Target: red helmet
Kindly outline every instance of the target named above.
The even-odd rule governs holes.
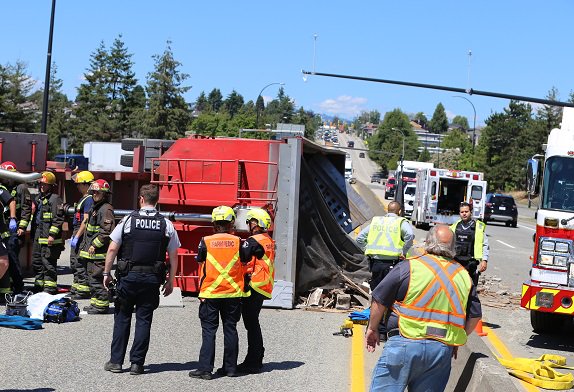
[[[109,184],[106,180],[102,179],[95,180],[97,181],[92,182],[89,188],[89,192],[94,192],[99,191],[97,192],[111,193],[110,185]]]
[[[17,171],[16,166],[13,162],[9,161],[6,161],[1,164],[0,163],[0,168],[5,170],[12,171]]]

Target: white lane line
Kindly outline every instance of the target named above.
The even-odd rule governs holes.
[[[519,226],[519,227],[527,229],[535,232],[536,230],[536,229],[526,226],[518,224],[517,226]]]
[[[513,249],[515,249],[515,247],[504,242],[499,240],[496,241],[504,245]]]

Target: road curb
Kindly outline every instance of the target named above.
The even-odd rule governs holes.
[[[504,367],[495,359],[494,355],[482,339],[475,334],[472,334],[465,345],[459,348],[458,353],[458,358],[452,362],[451,374],[445,391],[466,392],[498,392],[502,391],[507,392],[521,391],[514,383]]]

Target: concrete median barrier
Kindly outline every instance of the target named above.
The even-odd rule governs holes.
[[[502,391],[509,392],[520,391],[506,370],[496,359],[491,351],[479,336],[472,334],[469,338],[466,345],[459,348],[458,354],[458,358],[452,362],[451,376],[447,385],[446,391],[465,392],[498,392]]]

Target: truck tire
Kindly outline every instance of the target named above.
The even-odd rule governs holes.
[[[129,167],[133,167],[133,155],[131,154],[122,154],[120,158],[120,163],[122,166]]]
[[[530,313],[531,326],[532,326],[534,332],[541,334],[559,333],[566,319],[564,315],[556,314],[552,313],[542,312],[531,310]]]
[[[137,147],[143,145],[144,141],[144,139],[135,139],[129,138],[127,139],[123,139],[121,142],[121,149],[125,151],[132,151]]]

